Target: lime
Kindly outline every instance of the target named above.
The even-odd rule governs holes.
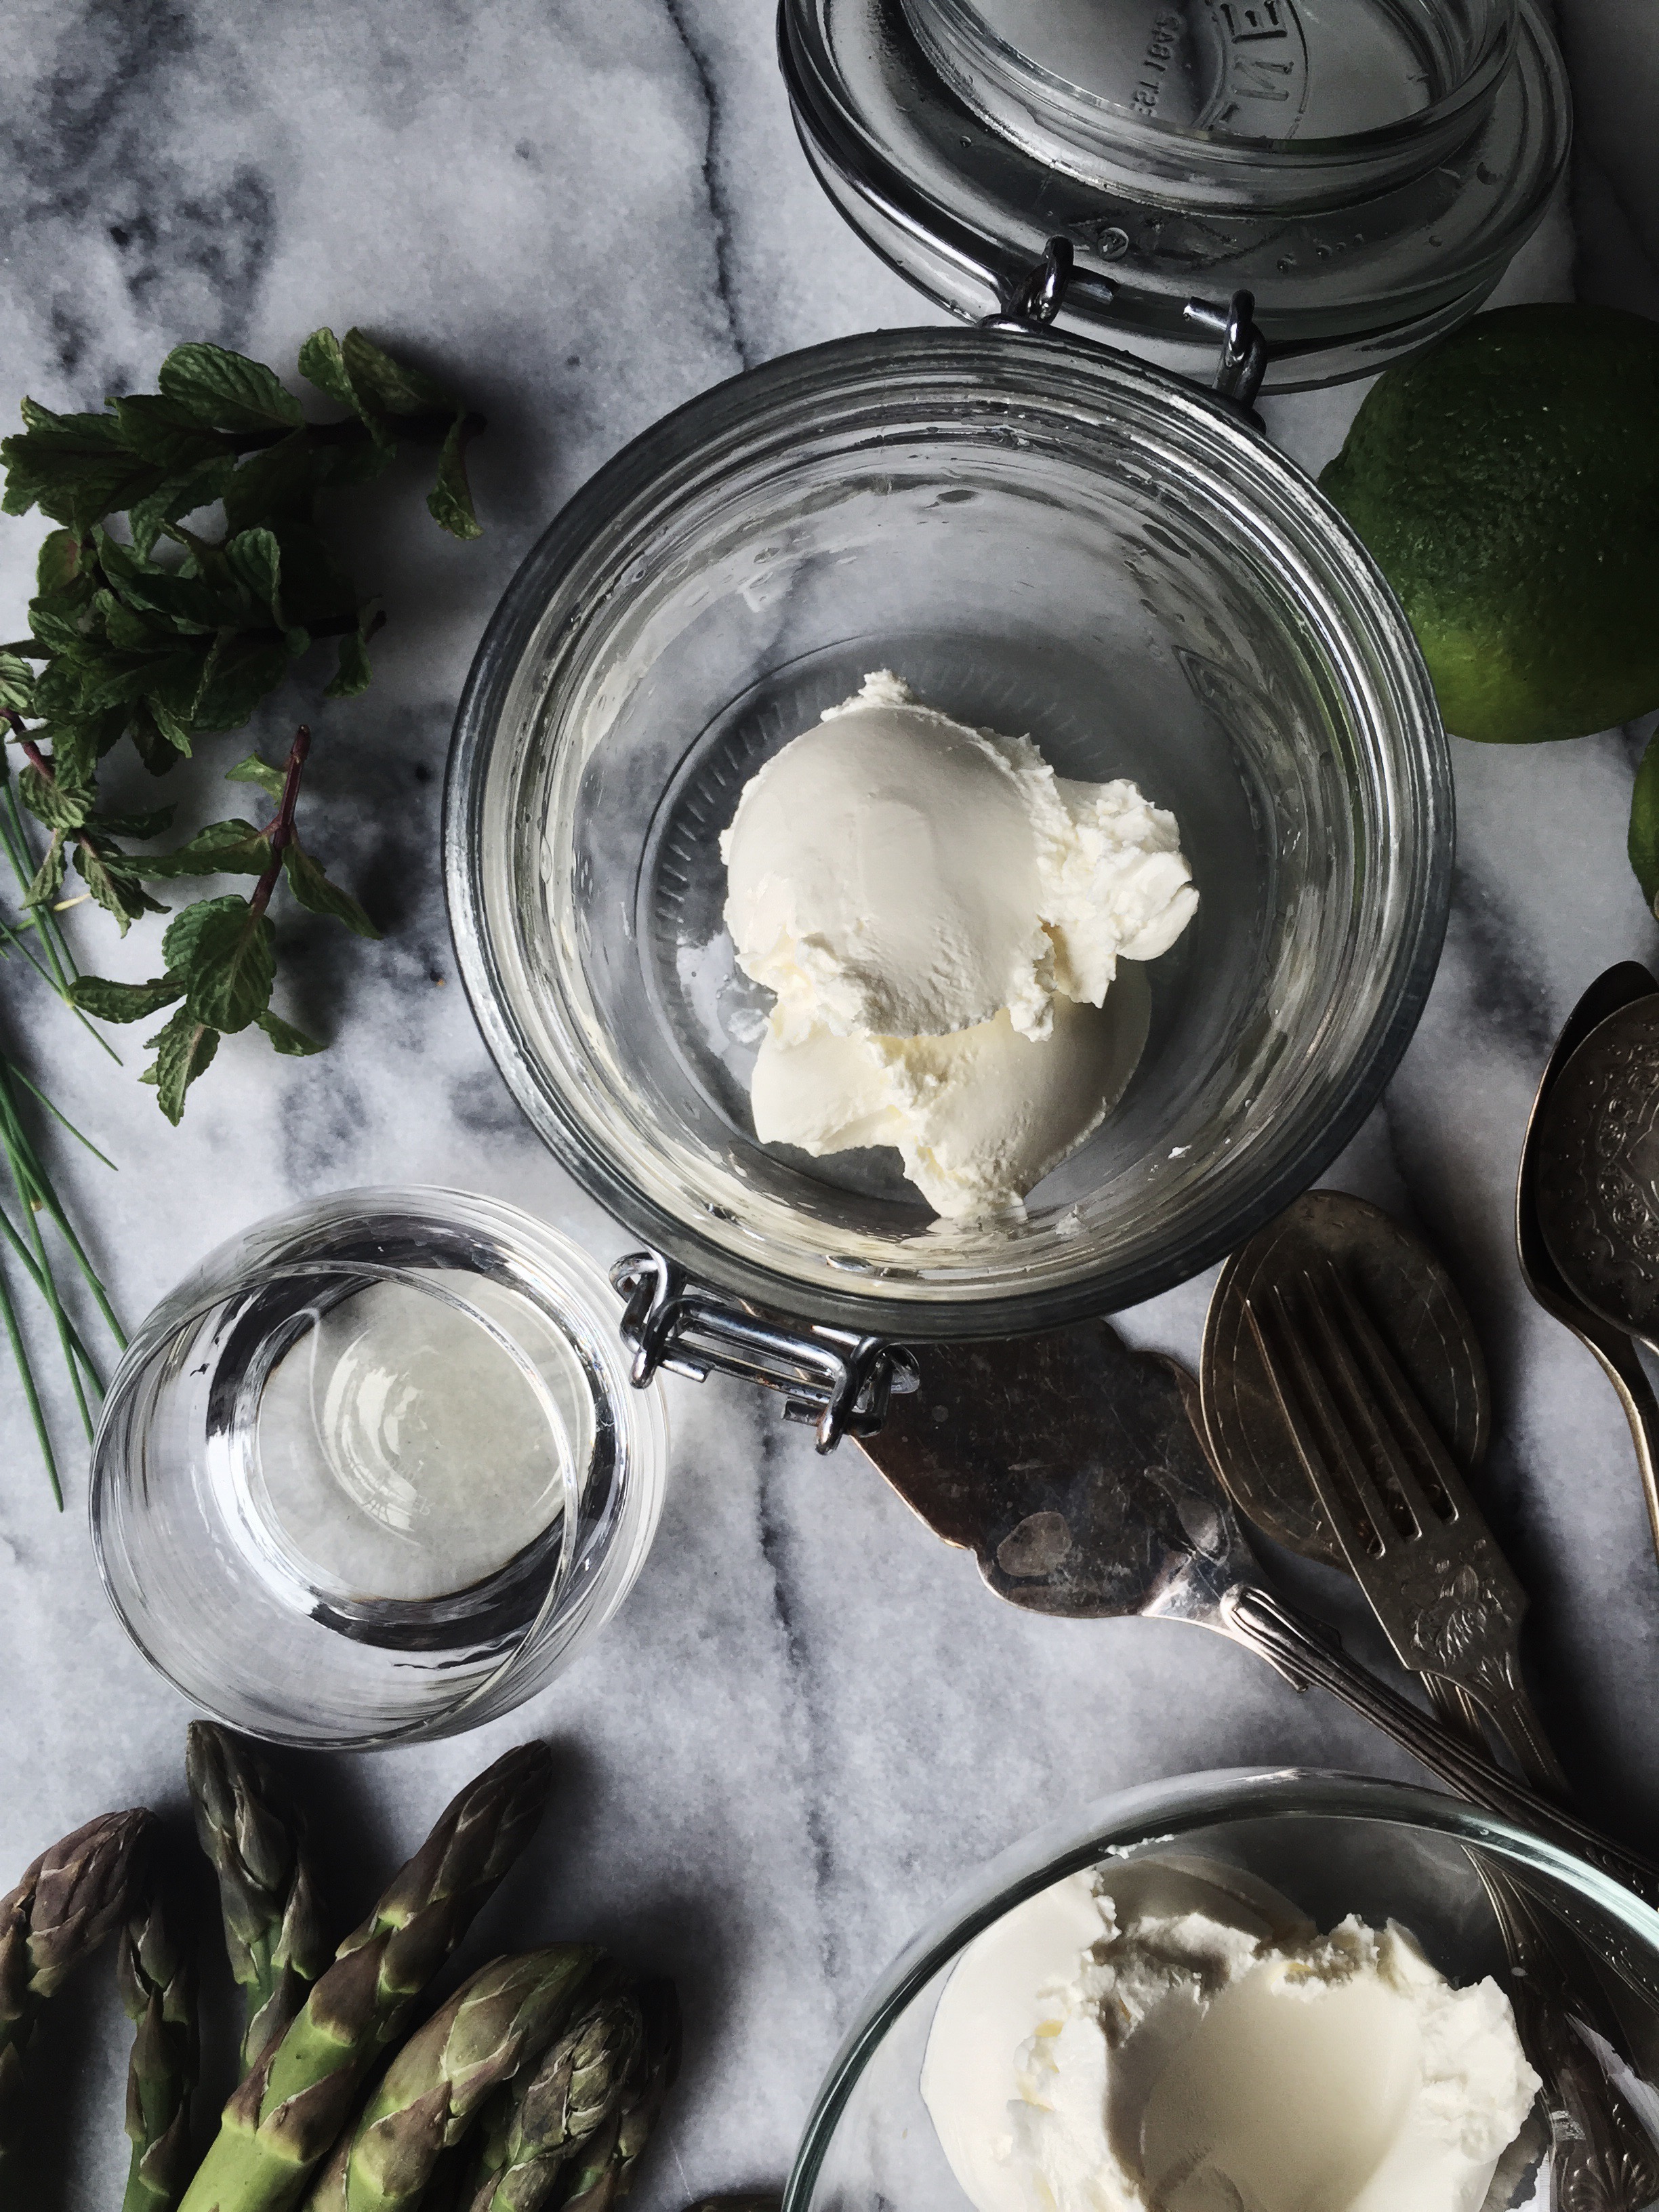
[[[1575,737],[1620,724],[1659,705],[1659,324],[1633,313],[1590,306],[1527,305],[1481,313],[1423,356],[1386,369],[1363,404],[1344,447],[1319,482],[1371,551],[1401,602],[1425,655],[1448,729],[1465,738],[1513,744]]]

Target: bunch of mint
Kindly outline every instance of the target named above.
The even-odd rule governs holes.
[[[280,1053],[310,1053],[321,1048],[270,1010],[276,967],[267,907],[280,882],[300,905],[374,938],[375,925],[298,842],[294,819],[310,734],[302,728],[281,768],[250,755],[228,776],[264,787],[276,808],[263,827],[241,818],[213,823],[173,852],[137,852],[172,825],[173,806],[126,813],[100,805],[100,764],[124,743],[159,777],[192,756],[199,738],[238,728],[318,641],[338,641],[326,698],[355,696],[371,681],[368,644],[384,617],[340,566],[316,520],[319,494],[378,477],[405,441],[438,447],[437,480],[427,505],[439,525],[461,539],[479,534],[465,473],[465,447],[483,422],[425,377],[350,330],[343,343],[325,328],[301,348],[300,374],[347,413],[315,422],[269,368],[210,343],[181,344],[162,363],[156,392],[110,399],[106,412],[58,416],[25,399],[23,433],[0,442],[6,513],[38,509],[61,526],[41,546],[29,638],[0,647],[0,716],[24,758],[15,793],[50,835],[24,901],[40,924],[58,907],[70,866],[122,932],[146,913],[167,911],[147,886],[185,876],[246,875],[258,878],[252,893],[208,898],[176,913],[162,939],[163,975],[141,986],[81,975],[64,992],[77,1009],[107,1021],[137,1021],[174,1004],[145,1076],[175,1123],[189,1085],[212,1061],[220,1036],[258,1024]],[[209,510],[222,514],[222,533],[210,538],[185,526]],[[0,747],[0,785],[11,772]]]

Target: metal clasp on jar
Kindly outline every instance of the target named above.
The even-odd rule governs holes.
[[[1255,298],[1250,290],[1239,289],[1224,304],[1194,297],[1184,305],[1184,319],[1220,339],[1220,355],[1213,385],[1215,396],[1257,429],[1264,426],[1254,406],[1268,363],[1268,348],[1254,319]],[[999,313],[986,319],[981,327],[1018,334],[1053,325],[1062,306],[1075,269],[1071,240],[1058,235],[1048,240],[1042,255],[1022,281],[1006,295]],[[1097,278],[1093,286],[1096,296],[1115,297],[1115,288]]]
[[[660,1370],[702,1382],[714,1370],[784,1394],[784,1419],[816,1426],[817,1451],[830,1452],[847,1433],[857,1437],[874,1435],[885,1419],[890,1395],[914,1393],[920,1379],[914,1354],[884,1338],[817,1324],[803,1328],[740,1303],[690,1278],[677,1263],[653,1250],[641,1250],[617,1261],[611,1272],[611,1285],[626,1301],[619,1331],[635,1354],[630,1377],[635,1388],[645,1388]]]

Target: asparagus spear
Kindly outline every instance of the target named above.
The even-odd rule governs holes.
[[[561,1945],[493,1962],[479,1972],[402,2047],[363,2111],[343,2158],[339,2148],[307,2203],[307,2212],[407,2212],[420,2202],[442,2151],[459,2143],[489,2094],[544,2044],[568,2014],[579,1990],[602,1954],[593,1946]]]
[[[678,2076],[682,2057],[683,2027],[677,1993],[672,1980],[664,1976],[641,1984],[635,1992],[644,2025],[644,2076],[637,2093],[625,2099],[620,2118],[616,2163],[616,2196],[624,2196],[631,2185],[635,2172],[668,2094]]]
[[[197,2080],[198,2037],[193,1962],[179,1942],[159,1895],[131,1917],[123,1928],[117,1956],[117,1978],[124,2008],[137,2027],[128,2077],[126,2129],[134,2146],[122,2212],[172,2212],[188,2180],[192,2162],[190,2136],[190,2099]]]
[[[156,1824],[149,1811],[138,1809],[100,1816],[60,1841],[34,1862],[16,1887],[0,1902],[0,2160],[15,2148],[28,2112],[21,2055],[43,2003],[127,1916],[138,1893]]]
[[[505,1755],[459,1794],[361,1928],[347,1937],[295,2019],[261,2057],[225,2107],[221,2130],[185,2194],[181,2212],[285,2212],[301,2198],[312,2170],[333,2146],[368,2065],[401,2032],[415,1997],[434,1976],[535,1828],[550,1783],[551,1760],[544,1744],[531,1743]]]
[[[532,2212],[542,2205],[557,2205],[561,2212],[605,2212],[629,2191],[634,2171],[679,2068],[679,2006],[672,1981],[641,1982],[629,1997],[596,2007],[559,2040],[526,2093],[506,2157],[477,2189],[468,2212]]]
[[[217,1876],[226,1940],[233,1975],[244,1991],[246,2014],[240,2062],[246,2074],[274,2037],[297,2015],[308,1989],[330,1963],[332,1949],[302,1849],[298,1818],[284,1810],[280,1788],[264,1761],[249,1746],[216,1725],[195,1721],[187,1730],[186,1772],[198,1839]]]
[[[550,2199],[562,2166],[620,2111],[623,2100],[643,2066],[644,2027],[639,2006],[630,1996],[608,1997],[584,2014],[556,2043],[522,2092],[501,2155],[483,2176],[475,2199],[475,2212],[536,2212]]]

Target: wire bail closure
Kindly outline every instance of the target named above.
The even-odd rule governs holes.
[[[1224,308],[1200,298],[1188,299],[1182,312],[1188,320],[1220,337],[1222,346],[1213,387],[1218,397],[1259,428],[1264,426],[1254,406],[1268,363],[1268,348],[1254,320],[1255,295],[1246,289],[1235,291]]]
[[[1240,289],[1224,304],[1199,298],[1189,299],[1183,308],[1184,319],[1220,339],[1220,354],[1212,386],[1215,398],[1258,430],[1266,427],[1254,406],[1268,363],[1268,348],[1254,319],[1254,295]],[[1018,285],[1005,293],[1000,310],[981,325],[987,329],[1026,334],[1054,325],[1074,274],[1074,250],[1069,239],[1057,234],[1048,240],[1042,256]],[[1116,299],[1119,289],[1108,279],[1089,276],[1090,295],[1108,303]]]
[[[701,1382],[717,1370],[784,1394],[784,1419],[815,1425],[817,1452],[832,1451],[844,1436],[871,1437],[884,1425],[890,1395],[913,1393],[920,1377],[914,1353],[881,1337],[816,1324],[804,1330],[732,1300],[689,1277],[681,1266],[647,1249],[625,1256],[611,1269],[611,1285],[626,1301],[619,1331],[635,1354],[629,1381],[644,1389],[661,1370]]]

